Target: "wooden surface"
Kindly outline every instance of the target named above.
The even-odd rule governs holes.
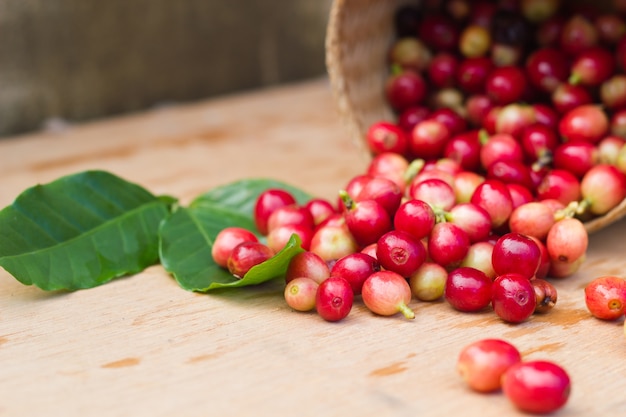
[[[517,345],[526,359],[551,359],[563,365],[570,373],[574,387],[569,403],[557,416],[626,416],[626,340],[623,335],[623,321],[603,322],[591,318],[584,305],[583,286],[597,274],[624,274],[625,221],[591,236],[588,260],[576,275],[556,283],[560,298],[554,311],[517,326],[503,323],[491,312],[472,314],[454,312],[446,303],[411,302],[417,315],[414,321],[373,316],[358,300],[347,320],[329,324],[316,315],[292,312],[283,301],[281,283],[204,295],[183,291],[158,264],[137,275],[117,280],[98,288],[70,293],[48,293],[21,284],[0,269],[0,416],[240,416],[349,415],[380,416],[489,416],[518,415],[502,394],[480,395],[468,391],[454,371],[457,354],[466,343],[484,337],[502,337]],[[299,84],[73,127],[63,132],[38,134],[0,142],[0,206],[5,207],[26,187],[86,169],[103,168],[156,192],[175,195],[185,203],[209,188],[241,178],[266,177],[287,181],[317,195],[332,198],[351,176],[363,172],[368,160],[358,152],[340,124],[326,79]]]

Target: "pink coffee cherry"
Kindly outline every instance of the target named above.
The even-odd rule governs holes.
[[[216,264],[223,268],[227,268],[228,259],[234,248],[241,243],[246,242],[257,242],[258,240],[257,236],[247,229],[239,227],[226,227],[219,232],[215,238],[211,249],[212,257]]]
[[[611,275],[596,277],[585,288],[585,302],[588,309],[594,317],[604,320],[614,320],[624,316],[626,309],[626,280],[620,277]]]
[[[461,351],[457,360],[457,371],[468,385],[472,389],[479,392],[492,392],[501,388],[501,383],[502,375],[512,366],[521,362],[521,354],[515,346],[508,342],[501,339],[483,339],[471,343],[465,346]]]
[[[330,269],[328,265],[320,256],[313,252],[309,251],[304,251],[293,256],[290,261],[285,274],[285,282],[288,283],[292,280],[299,277],[306,277],[313,280],[319,284],[330,276]]]
[[[286,284],[284,291],[284,297],[288,305],[295,310],[304,312],[313,310],[315,306],[316,295],[319,284],[310,278],[304,277],[299,277],[291,280]]]
[[[378,271],[370,275],[363,284],[362,291],[362,298],[364,303],[368,309],[377,314],[384,316],[390,316],[399,312],[409,319],[413,319],[416,315],[408,306],[412,295],[410,287],[406,279],[402,276],[392,271]]]

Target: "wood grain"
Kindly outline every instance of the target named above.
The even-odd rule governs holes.
[[[70,293],[48,293],[22,285],[1,269],[0,278],[0,416],[20,417],[49,414],[68,416],[122,416],[291,415],[497,416],[518,414],[501,394],[481,395],[467,391],[454,369],[458,352],[467,342],[484,337],[502,337],[517,345],[526,359],[546,358],[560,363],[569,371],[573,381],[571,400],[558,416],[624,415],[626,411],[626,346],[621,321],[603,322],[591,318],[585,307],[582,289],[595,275],[624,273],[624,220],[592,235],[587,261],[575,276],[556,282],[560,298],[554,311],[519,325],[504,324],[490,311],[474,314],[457,313],[444,303],[411,302],[417,314],[415,320],[372,316],[358,300],[347,320],[329,324],[313,313],[295,313],[283,302],[281,282],[205,295],[183,291],[159,265],[97,288]],[[0,142],[0,205],[7,205],[26,187],[84,169],[98,168],[110,170],[153,191],[178,196],[184,202],[214,186],[240,178],[265,176],[290,182],[317,195],[333,198],[352,175],[363,172],[367,163],[339,122],[326,79],[280,87],[83,125],[56,134],[40,133]]]

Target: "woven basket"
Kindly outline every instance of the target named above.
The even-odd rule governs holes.
[[[375,122],[383,120],[394,121],[395,117],[384,96],[384,84],[388,73],[387,62],[388,50],[394,39],[393,17],[395,12],[401,5],[413,3],[409,0],[335,0],[331,8],[326,36],[326,64],[332,90],[341,118],[360,151],[367,153],[365,134],[369,126]],[[591,233],[606,227],[626,215],[626,199],[621,204],[605,215],[594,219],[585,223],[587,231]]]

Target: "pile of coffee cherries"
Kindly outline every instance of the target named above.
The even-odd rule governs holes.
[[[258,234],[267,237],[264,244],[251,232],[230,227],[219,235],[213,248],[215,261],[240,278],[252,266],[270,258],[283,247],[293,233],[299,236],[305,252],[293,257],[286,275],[285,300],[298,311],[316,310],[325,320],[336,321],[347,317],[357,296],[374,314],[415,316],[408,306],[413,297],[425,301],[444,299],[458,311],[478,311],[490,308],[506,322],[520,323],[535,313],[546,313],[556,304],[557,290],[549,280],[572,276],[584,261],[589,238],[583,222],[608,213],[626,198],[626,24],[624,1],[616,1],[614,13],[605,13],[555,0],[537,1],[443,0],[403,6],[395,14],[396,39],[389,48],[389,73],[383,94],[396,117],[371,124],[365,138],[372,157],[366,171],[347,181],[334,202],[316,198],[300,206],[286,190],[270,189],[259,195],[254,212]]]

